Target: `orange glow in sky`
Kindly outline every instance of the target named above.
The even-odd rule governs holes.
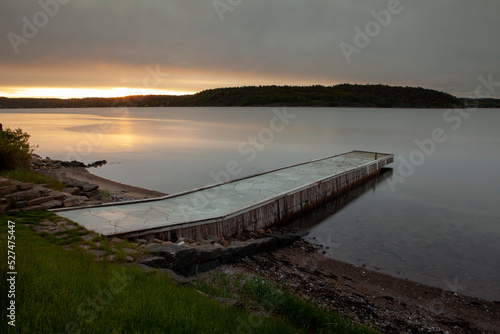
[[[194,92],[170,91],[155,89],[138,89],[126,87],[117,87],[113,88],[24,88],[4,90],[0,90],[0,96],[6,97],[19,98],[23,97],[28,98],[75,98],[98,97],[110,98],[111,97],[121,97],[135,95],[181,95],[194,94]]]

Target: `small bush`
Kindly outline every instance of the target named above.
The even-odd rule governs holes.
[[[29,141],[30,135],[20,129],[12,130],[8,128],[5,130],[0,130],[0,170],[8,170],[21,168],[30,168],[31,156],[35,147],[29,145]]]

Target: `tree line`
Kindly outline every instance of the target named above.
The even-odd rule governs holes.
[[[208,89],[192,95],[177,96],[167,95],[151,95],[131,96],[115,98],[76,98],[68,99],[46,98],[10,98],[0,97],[0,108],[67,108],[112,107],[151,107],[188,106],[192,107],[215,106],[289,106],[342,107],[406,108],[461,108],[473,104],[483,108],[500,108],[500,99],[461,99],[447,93],[420,87],[407,87],[380,85],[341,84],[333,86],[252,86],[225,88]]]

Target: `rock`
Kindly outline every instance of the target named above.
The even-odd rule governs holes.
[[[58,225],[49,220],[45,220],[45,221],[39,223],[39,225],[53,227],[51,226],[56,226]]]
[[[97,189],[89,192],[84,192],[83,195],[89,198],[92,198],[97,200],[102,199],[102,192],[101,194],[100,190]]]
[[[168,268],[169,265],[167,261],[164,257],[158,256],[153,256],[155,257],[150,257],[145,259],[138,263],[152,268]]]
[[[65,193],[57,191],[53,191],[48,194],[48,195],[54,198],[54,199],[62,201],[70,196],[70,194],[69,193]]]
[[[201,245],[203,246],[195,247],[196,251],[197,261],[200,263],[202,263],[214,260],[222,256],[223,248],[212,245]]]
[[[81,181],[74,179],[69,179],[64,182],[68,185],[68,187],[72,188],[76,187],[82,190],[84,185],[89,184],[86,182]]]
[[[70,207],[79,206],[85,203],[87,199],[87,198],[83,196],[79,196],[71,195],[63,201],[64,208],[65,207]]]
[[[168,266],[167,268],[172,269],[178,272],[185,272],[189,268],[196,263],[196,250],[192,248],[183,246],[179,246],[174,244],[168,245],[150,244],[145,247],[146,251],[147,250],[154,254],[154,255],[163,257],[167,260]]]
[[[283,235],[289,236],[295,239],[295,241],[299,240],[304,237],[308,235],[310,233],[306,231],[302,231],[300,230],[298,231],[285,231],[284,230]]]
[[[30,206],[23,208],[23,211],[42,211],[44,210],[42,206],[40,205],[33,205],[35,206]]]
[[[138,243],[141,245],[150,243],[146,240],[144,239],[137,239],[137,243]]]
[[[39,167],[44,166],[45,164],[41,158],[40,157],[32,156],[31,163],[36,166]]]
[[[29,205],[27,203],[29,202],[25,201],[17,201],[17,207],[21,209],[25,208]]]
[[[99,160],[87,165],[87,167],[99,167],[107,163],[107,161],[105,160]]]
[[[114,237],[109,241],[113,244],[124,242],[122,241],[124,240],[116,237]]]
[[[0,194],[10,194],[16,192],[17,192],[17,186],[15,185],[9,185],[1,187],[0,188]]]
[[[221,257],[221,261],[223,264],[232,263],[237,261],[245,257],[253,255],[256,251],[257,247],[256,243],[244,241],[234,241],[225,248],[223,250]]]
[[[160,244],[164,242],[165,241],[155,238],[154,238],[150,241],[154,243],[159,243]]]
[[[65,230],[72,230],[77,228],[79,227],[73,224],[65,224],[64,227]]]
[[[122,248],[123,251],[127,254],[137,254],[138,252],[137,250],[129,248]]]
[[[30,191],[29,190],[27,191],[22,191],[4,195],[5,198],[10,199],[17,201],[20,201],[29,199],[33,199],[33,197]]]
[[[102,201],[95,200],[91,200],[91,199],[85,203],[87,206],[91,206],[100,205],[102,204]]]
[[[256,244],[256,253],[265,252],[269,252],[277,249],[278,247],[278,243],[276,239],[274,238],[262,238],[258,239],[251,239],[246,241],[249,242]]]
[[[34,197],[42,197],[46,196],[51,192],[54,190],[50,189],[44,187],[40,185],[35,185],[35,186],[31,191],[31,196]]]
[[[33,199],[27,202],[29,207],[31,206],[40,205],[47,202],[55,200],[50,196],[43,196],[45,197],[41,197]]]
[[[82,239],[85,241],[89,241],[93,239],[95,237],[91,234],[88,234],[83,236],[82,235]]]
[[[220,245],[221,240],[220,238],[215,236],[209,235],[207,235],[204,239],[208,241],[213,244],[215,243],[219,243]]]
[[[90,249],[91,250],[87,250],[87,254],[88,253],[96,257],[101,257],[105,255],[106,255],[106,251],[102,250]]]
[[[87,183],[82,186],[82,190],[85,192],[91,192],[98,189],[99,186],[95,184],[93,184]]]
[[[61,164],[66,167],[86,167],[86,166],[83,162],[79,162],[79,161],[74,160],[72,161],[60,161]]]
[[[299,240],[293,237],[288,235],[276,234],[267,234],[264,236],[268,237],[273,238],[277,241],[278,245],[279,248],[284,247],[291,244],[297,240]]]
[[[11,181],[8,179],[0,176],[0,187],[3,187],[11,185]]]
[[[17,185],[17,189],[20,190],[30,190],[34,188],[35,184],[34,182],[29,182],[31,183],[21,183]]]
[[[173,271],[174,270],[168,269],[158,269],[156,272],[172,278],[178,285],[187,285],[191,284],[191,281],[185,277],[178,274]]]
[[[77,187],[68,187],[70,188],[66,188],[61,191],[64,193],[69,193],[71,195],[80,195],[80,189]]]
[[[178,284],[181,285],[186,285],[191,283],[192,282],[188,279],[176,273],[170,269],[159,269],[151,267],[142,262],[137,264],[131,264],[135,267],[149,274],[152,273],[156,273],[170,277]]]

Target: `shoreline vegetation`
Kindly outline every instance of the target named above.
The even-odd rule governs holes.
[[[209,89],[190,95],[175,96],[171,95],[141,95],[112,98],[73,98],[69,99],[49,98],[12,98],[0,97],[0,109],[33,108],[99,108],[122,107],[250,107],[277,106],[300,107],[337,107],[380,108],[464,108],[468,107],[483,108],[500,108],[500,99],[487,98],[477,99],[459,98],[447,93],[420,87],[407,87],[380,85],[341,84],[333,86],[252,86]]]

